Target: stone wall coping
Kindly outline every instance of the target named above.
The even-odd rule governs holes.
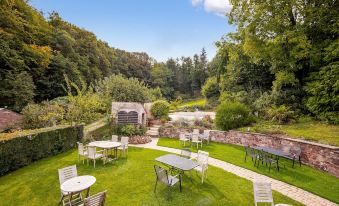
[[[310,144],[313,145],[330,149],[339,150],[339,147],[330,145],[323,144],[315,142],[299,139],[292,138],[287,136],[277,136],[273,134],[268,134],[252,132],[246,132],[234,130],[227,131],[215,130],[211,130],[209,131],[220,132],[235,132],[247,134],[253,134],[263,136],[269,136],[278,138],[285,139],[292,141],[306,144]]]
[[[339,150],[339,147],[325,144],[315,142],[299,139],[294,138],[290,137],[283,135],[285,136],[279,136],[272,134],[268,134],[252,132],[246,132],[234,130],[225,131],[217,130],[211,130],[209,131],[216,132],[235,132],[247,134],[253,134],[262,136],[267,137],[267,136],[284,139],[288,140],[305,144],[309,144],[317,146],[334,150]],[[171,127],[162,127],[165,129],[190,129],[189,127],[187,128],[183,128],[177,127],[179,128]]]

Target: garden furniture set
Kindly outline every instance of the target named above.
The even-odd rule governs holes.
[[[66,167],[58,170],[60,186],[61,194],[61,198],[60,202],[63,206],[67,205],[69,206],[82,204],[84,206],[103,206],[105,201],[106,191],[97,194],[90,197],[90,187],[96,182],[96,178],[90,175],[78,176],[77,173],[76,165],[71,165],[73,166]],[[84,199],[81,193],[86,190],[86,195]]]
[[[191,158],[191,152],[187,149],[183,149],[180,156],[172,154],[167,154],[154,159],[158,162],[164,165],[170,169],[167,170],[159,165],[155,165],[154,167],[156,175],[156,181],[154,189],[154,192],[156,192],[157,183],[160,182],[165,184],[168,188],[168,192],[170,192],[170,188],[179,182],[180,190],[181,193],[182,189],[182,177],[185,171],[189,171],[194,170],[201,173],[202,177],[202,184],[207,175],[208,163],[208,159],[209,153],[204,151],[199,150],[198,153],[197,158]],[[169,175],[176,171],[177,172],[175,176]]]
[[[83,157],[83,164],[85,159],[87,160],[87,165],[89,164],[89,160],[92,160],[94,163],[94,169],[96,164],[96,160],[101,159],[103,159],[103,163],[105,164],[112,161],[117,159],[118,155],[118,150],[121,150],[120,155],[125,155],[123,156],[127,157],[128,151],[128,142],[129,138],[127,137],[121,137],[121,142],[118,142],[118,138],[116,135],[112,135],[112,140],[110,141],[95,141],[91,142],[86,146],[83,145],[83,143],[78,142],[78,161],[80,161],[80,157]],[[102,150],[97,150],[97,148],[99,148]],[[115,157],[113,158],[109,157],[111,156]],[[109,153],[110,151],[111,155]]]
[[[181,142],[185,147],[186,143],[186,142],[190,142],[192,147],[193,144],[196,144],[198,150],[199,146],[199,144],[202,149],[203,141],[206,141],[208,145],[210,137],[209,136],[210,130],[203,130],[205,131],[201,134],[200,135],[199,129],[194,129],[192,133],[187,133],[181,132],[179,135],[179,142]]]
[[[245,149],[245,163],[247,159],[247,156],[250,156],[255,166],[259,166],[261,161],[262,165],[264,163],[269,166],[269,172],[273,164],[277,169],[279,171],[280,168],[279,163],[279,158],[284,158],[292,160],[292,167],[294,167],[294,165],[295,161],[299,161],[299,165],[301,166],[301,161],[300,157],[301,155],[301,151],[300,147],[295,146],[293,147],[286,146],[282,146],[278,149],[267,147],[260,146],[256,146],[250,147],[244,139],[242,139],[242,143]]]

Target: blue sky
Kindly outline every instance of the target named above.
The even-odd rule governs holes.
[[[190,56],[199,52],[204,46],[207,51],[210,60],[215,54],[216,49],[213,42],[218,41],[224,34],[235,31],[235,26],[229,25],[226,18],[222,14],[229,11],[230,7],[227,0],[101,0],[97,1],[89,0],[31,0],[30,4],[46,14],[52,11],[57,11],[63,19],[85,29],[91,31],[100,39],[107,42],[110,46],[130,51],[144,51],[159,61],[164,61],[171,57]]]

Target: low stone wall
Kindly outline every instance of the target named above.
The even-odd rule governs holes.
[[[241,140],[243,138],[245,138],[250,146],[264,146],[278,149],[282,146],[300,146],[302,151],[301,156],[302,163],[320,169],[329,173],[339,178],[339,147],[332,146],[296,139],[294,139],[284,135],[274,135],[255,133],[235,131],[225,131],[211,130],[210,135],[211,141],[238,145],[242,145]],[[180,132],[192,132],[193,128],[166,128],[162,127],[159,131],[159,136],[162,137],[178,138]],[[204,130],[200,130],[201,133]]]

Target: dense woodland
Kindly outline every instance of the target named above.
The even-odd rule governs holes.
[[[99,82],[105,82],[104,78],[109,77],[111,81],[125,81],[122,76],[143,82],[141,87],[154,88],[152,92],[158,92],[157,98],[164,97],[170,101],[180,98],[192,98],[204,95],[212,106],[224,101],[241,102],[260,114],[264,114],[268,109],[303,114],[310,114],[318,118],[338,124],[339,97],[339,2],[331,0],[289,1],[283,0],[258,2],[239,0],[230,0],[234,7],[228,17],[229,23],[238,25],[237,31],[224,36],[216,43],[218,50],[216,55],[209,63],[204,49],[193,57],[171,58],[164,62],[157,62],[145,53],[129,52],[110,47],[107,43],[96,38],[94,34],[65,21],[55,12],[51,13],[47,19],[38,11],[22,0],[0,0],[0,107],[8,107],[19,112],[29,103],[37,103],[69,95],[70,91],[66,89],[68,80],[77,85],[94,85]],[[114,77],[110,76],[120,74]]]

